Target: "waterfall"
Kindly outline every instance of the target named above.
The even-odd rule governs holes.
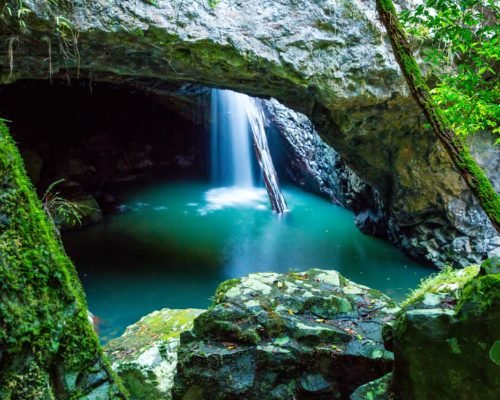
[[[252,148],[246,112],[247,101],[245,95],[226,90],[213,90],[211,103],[212,131],[211,146],[212,178],[215,183],[226,186],[253,187],[254,183],[252,171]]]
[[[243,94],[227,90],[217,90],[212,90],[211,107],[211,172],[213,181],[220,185],[250,188],[255,186],[252,170],[252,139],[259,164],[262,170],[265,184],[273,210],[279,213],[287,212],[287,206],[283,195],[280,190],[277,176],[269,150],[264,124],[264,115],[259,101]]]

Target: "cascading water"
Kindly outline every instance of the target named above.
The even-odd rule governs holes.
[[[254,182],[252,170],[252,155],[251,144],[252,138],[258,161],[263,173],[265,184],[273,210],[279,213],[287,212],[287,205],[279,187],[277,176],[272,160],[268,146],[264,123],[264,117],[262,109],[258,101],[245,95],[227,90],[212,90],[211,108],[211,117],[212,121],[211,132],[211,144],[212,180],[218,184],[242,188],[254,188]],[[248,195],[249,193],[247,189],[244,194]]]
[[[226,90],[214,90],[212,92],[211,106],[212,128],[211,148],[212,178],[216,184],[223,186],[254,187],[252,168],[252,148],[246,109],[247,103],[245,95]]]

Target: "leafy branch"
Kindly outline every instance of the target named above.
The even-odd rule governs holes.
[[[451,127],[457,134],[464,136],[481,131],[489,131],[496,135],[500,135],[500,87],[498,75],[500,71],[500,41],[499,37],[500,27],[497,23],[500,9],[496,0],[428,0],[414,9],[403,11],[400,17],[407,31],[411,34],[414,41],[432,44],[422,51],[431,69],[431,74],[436,80],[431,90],[432,97],[442,110]]]

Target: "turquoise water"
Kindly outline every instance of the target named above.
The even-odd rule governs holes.
[[[261,271],[285,272],[313,267],[338,270],[349,279],[381,290],[396,299],[400,299],[424,277],[430,274],[431,270],[409,259],[387,242],[363,234],[354,226],[352,213],[323,199],[293,187],[284,187],[284,194],[292,212],[280,217],[271,212],[264,189],[215,189],[205,182],[171,182],[129,187],[120,194],[126,205],[124,212],[110,216],[101,224],[63,235],[66,250],[75,263],[85,288],[90,309],[100,320],[99,330],[103,341],[120,335],[125,327],[154,310],[164,308],[205,308],[219,283],[227,279]]]

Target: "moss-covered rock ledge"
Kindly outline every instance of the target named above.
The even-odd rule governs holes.
[[[5,400],[95,399],[125,399],[124,393],[117,384],[110,368],[103,359],[97,338],[88,320],[86,302],[75,269],[65,254],[53,226],[42,210],[41,204],[26,175],[22,160],[4,122],[0,120],[0,343],[0,399]]]
[[[118,373],[129,392],[131,400],[151,399],[158,400],[171,399],[171,391],[177,368],[177,353],[180,341],[179,337],[181,333],[192,328],[194,319],[204,311],[195,309],[174,310],[170,309],[163,309],[149,314],[136,323],[128,327],[122,336],[113,340],[106,345],[105,350],[109,356],[113,369]]]
[[[398,398],[406,400],[449,399],[472,399],[491,400],[498,399],[500,395],[500,290],[499,258],[489,260],[482,268],[472,266],[462,270],[447,270],[426,281],[422,285],[406,303],[398,316],[392,329],[387,330],[387,346],[394,351],[395,360],[393,378],[393,388]]]

